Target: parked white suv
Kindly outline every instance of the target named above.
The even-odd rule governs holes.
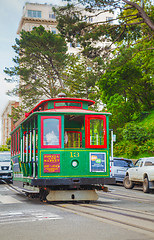
[[[142,184],[143,186],[143,190],[146,194],[147,193],[151,190],[149,189],[154,189],[154,157],[151,157],[147,158],[141,158],[135,163],[134,167],[127,170],[126,175],[124,179],[123,183],[125,187],[125,188],[129,189],[133,188],[135,184]]]
[[[4,181],[11,182],[12,180],[12,173],[11,160],[11,156],[10,152],[6,151],[1,152],[0,150],[0,180],[6,180]]]

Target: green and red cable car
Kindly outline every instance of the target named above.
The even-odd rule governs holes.
[[[109,117],[110,113],[104,112],[105,113],[88,110],[88,106],[94,105],[94,101],[85,99],[62,97],[41,101],[35,108],[25,115],[25,118],[17,122],[15,127],[11,134],[11,156],[13,168],[13,183],[29,194],[39,193],[41,200],[47,199],[48,201],[75,200],[97,200],[95,189],[102,189],[105,184],[113,183],[114,179],[110,178],[109,147]]]

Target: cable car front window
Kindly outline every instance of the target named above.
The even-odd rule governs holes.
[[[90,145],[104,145],[104,137],[103,124],[103,120],[101,119],[91,119],[90,122]]]
[[[43,145],[59,145],[59,119],[50,118],[48,119],[44,119],[43,122]]]

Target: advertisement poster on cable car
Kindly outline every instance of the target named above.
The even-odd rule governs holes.
[[[55,173],[60,172],[60,154],[44,154],[43,158],[44,162],[44,173]]]
[[[98,152],[91,152],[90,155],[90,171],[93,172],[105,172],[106,170],[106,153]]]

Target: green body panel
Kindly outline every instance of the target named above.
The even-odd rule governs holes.
[[[107,141],[107,148],[105,149],[97,148],[93,148],[89,149],[85,148],[85,130],[83,125],[78,122],[70,122],[63,117],[69,113],[58,113],[38,112],[36,113],[32,113],[30,117],[27,118],[27,122],[24,120],[19,127],[21,128],[20,137],[22,137],[24,131],[29,131],[36,127],[34,123],[33,124],[34,117],[38,116],[37,117],[38,140],[37,163],[37,176],[34,176],[33,171],[33,162],[29,160],[33,158],[31,157],[29,152],[27,157],[25,152],[22,156],[25,155],[23,160],[21,163],[21,152],[17,155],[12,157],[13,161],[18,159],[18,167],[19,165],[18,171],[14,171],[13,180],[17,181],[21,181],[29,183],[31,182],[31,179],[35,177],[39,179],[41,178],[45,179],[46,178],[73,178],[77,177],[84,178],[106,178],[110,177],[109,151],[109,114],[103,114],[106,115]],[[50,149],[52,148],[45,149],[41,148],[41,116],[61,116],[61,137],[62,141],[61,144],[61,148],[57,149]],[[78,131],[82,132],[82,148],[64,148],[64,130],[71,131]],[[90,157],[90,153],[105,153],[106,155],[105,166],[106,164],[106,171],[96,172],[90,171],[91,160]],[[50,155],[57,154],[60,156],[60,172],[44,172],[44,155],[46,154]],[[54,108],[54,102],[48,102],[48,109]],[[78,166],[73,168],[72,164],[72,160],[77,160]],[[88,109],[88,104],[83,102],[83,109]],[[73,113],[73,115],[79,115],[86,116],[82,113],[78,112],[79,113]],[[100,115],[98,112],[94,115]],[[28,129],[27,127],[27,123],[28,121]],[[23,148],[23,146],[20,147]]]
[[[54,107],[54,102],[48,102],[48,109],[53,109]]]
[[[20,154],[17,155],[12,157],[11,159],[12,163],[13,175],[13,180],[23,181],[23,177],[24,169],[21,162]]]
[[[86,177],[90,178],[99,177],[109,177],[109,169],[110,171],[109,164],[109,160],[108,151],[95,150],[87,149],[69,149],[61,150],[54,149],[50,150],[41,150],[39,156],[39,161],[38,178],[47,178],[56,177],[54,178],[61,177]],[[93,152],[98,153],[105,152],[106,154],[106,171],[104,172],[90,172],[90,153],[94,153]],[[44,173],[44,155],[46,155],[47,154],[60,154],[60,172],[58,173]],[[79,164],[77,167],[73,167],[72,164],[72,160],[77,160]]]
[[[82,105],[83,107],[82,108],[86,110],[88,110],[88,104],[85,102],[83,102]]]

